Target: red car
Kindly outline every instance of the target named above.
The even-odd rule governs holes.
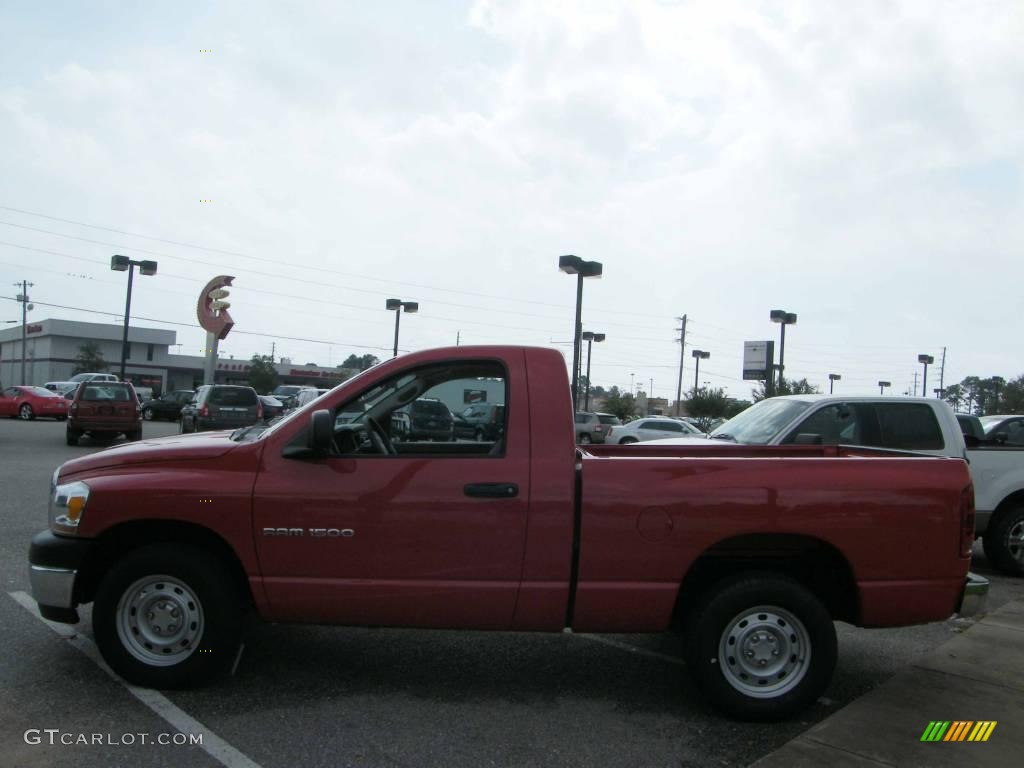
[[[95,602],[91,615],[96,645],[111,668],[135,685],[174,689],[201,684],[233,665],[249,608],[269,622],[460,629],[629,633],[683,631],[686,666],[711,702],[738,718],[767,719],[789,716],[816,702],[829,684],[837,658],[836,620],[867,627],[901,626],[972,614],[984,599],[988,581],[968,577],[975,518],[973,489],[965,459],[911,455],[841,445],[727,446],[711,439],[698,446],[600,445],[577,449],[566,364],[560,351],[540,348],[473,346],[413,352],[377,365],[265,429],[204,432],[118,446],[65,462],[52,477],[48,529],[34,537],[29,554],[32,590],[43,618],[75,624],[78,604]],[[501,431],[486,442],[395,439],[393,415],[418,399],[460,406],[483,382],[503,406]],[[81,390],[129,385],[89,381]],[[47,659],[25,661],[46,675]]]
[[[106,437],[112,439],[122,432],[129,441],[139,441],[142,435],[142,409],[132,384],[127,382],[89,381],[79,386],[69,408],[69,418],[66,430],[66,443],[74,447],[84,432],[95,438]]]
[[[16,386],[4,389],[0,394],[0,416],[17,417],[23,420],[31,420],[37,417],[50,417],[59,420],[65,420],[67,416],[67,401],[59,394],[41,387],[27,386]]]

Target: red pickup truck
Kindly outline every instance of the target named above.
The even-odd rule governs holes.
[[[974,611],[988,584],[968,574],[974,525],[973,495],[967,467],[961,459],[908,457],[881,451],[808,445],[761,447],[598,446],[577,450],[564,360],[556,350],[498,346],[452,348],[414,353],[373,367],[272,426],[170,437],[119,446],[67,462],[52,477],[49,529],[33,538],[30,553],[32,590],[44,617],[76,623],[77,605],[92,602],[95,639],[108,664],[131,683],[165,689],[200,684],[231,666],[241,642],[242,615],[249,608],[271,622],[539,631],[686,633],[687,667],[712,702],[734,716],[757,719],[784,717],[815,701],[830,681],[837,654],[834,620],[875,628],[933,621]],[[422,397],[457,408],[482,394],[504,405],[504,424],[492,440],[414,441],[392,431],[392,413]]]

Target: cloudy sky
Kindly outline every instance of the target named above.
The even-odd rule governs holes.
[[[421,313],[403,318],[400,347],[406,351],[461,342],[554,345],[571,355],[575,280],[557,272],[557,256],[569,252],[604,263],[604,278],[585,283],[584,327],[608,335],[594,353],[594,383],[629,387],[632,376],[659,397],[675,392],[679,356],[675,317],[688,314],[687,344],[710,352],[700,378],[744,398],[751,387],[740,379],[743,340],[778,338],[768,311],[781,307],[800,316],[787,335],[786,373],[827,387],[828,372],[840,373],[844,393],[872,392],[881,378],[901,392],[911,386],[919,352],[946,356],[946,384],[970,375],[1015,377],[1024,372],[1024,345],[1019,326],[1024,246],[1021,164],[1024,139],[1024,6],[1019,2],[647,2],[450,0],[367,3],[246,1],[215,3],[4,3],[0,13],[0,293],[1,321],[19,317],[13,281],[32,280],[33,316],[105,321],[123,310],[125,276],[107,267],[113,252],[159,261],[159,276],[136,279],[133,308],[139,324],[176,329],[182,353],[198,354],[204,340],[193,313],[198,290],[214,274],[236,275],[232,300],[236,329],[221,348],[239,358],[275,350],[295,361],[336,365],[351,352],[390,355],[394,316],[383,308],[386,297],[420,301]],[[687,349],[685,387],[693,385],[693,361]]]

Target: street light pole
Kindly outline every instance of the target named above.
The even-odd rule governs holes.
[[[21,384],[26,386],[27,382],[26,377],[27,339],[27,312],[30,307],[27,291],[28,287],[34,287],[33,283],[23,280],[20,284],[23,292],[16,297],[22,303],[22,343],[21,366]],[[19,283],[13,284],[17,287]]]
[[[790,324],[796,324],[797,320],[797,314],[777,309],[770,311],[770,321],[781,324],[780,350],[779,357],[779,388],[781,391],[784,375],[785,327]]]
[[[833,373],[829,373],[828,377],[830,381],[830,395],[833,394],[834,382],[842,379],[841,375]]]
[[[386,299],[386,309],[395,311],[395,329],[394,336],[393,357],[397,357],[398,349],[400,322],[400,315],[403,308],[406,313],[416,313],[418,310],[418,302],[406,301],[398,299]]]
[[[110,268],[114,271],[128,271],[128,277],[124,323],[119,376],[121,381],[125,381],[126,371],[126,363],[128,355],[128,339],[131,299],[132,295],[134,267],[138,266],[142,275],[151,276],[157,274],[157,262],[147,260],[137,261],[121,255],[115,255],[111,257]]]
[[[926,354],[919,354],[918,361],[923,364],[923,377],[921,391],[921,396],[926,398],[927,386],[927,371],[928,365],[934,363],[934,357]]]
[[[695,360],[695,368],[694,391],[695,396],[698,392],[699,376],[699,371],[700,361],[703,359],[708,359],[710,356],[710,352],[695,349],[690,353]]]
[[[587,331],[582,333],[582,338],[588,342],[587,364],[584,411],[589,411],[589,399],[591,383],[592,342],[602,342],[606,339],[606,334]]]
[[[578,406],[579,372],[582,338],[582,309],[583,279],[587,277],[601,277],[603,270],[603,266],[600,262],[584,260],[577,256],[571,255],[567,255],[559,257],[559,269],[567,274],[575,274],[577,278],[577,288],[576,295],[574,341],[571,390],[573,410],[575,412]]]

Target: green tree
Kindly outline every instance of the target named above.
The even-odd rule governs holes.
[[[273,356],[254,354],[250,362],[248,374],[250,384],[259,394],[266,394],[274,389],[277,383],[278,374],[274,364]]]
[[[99,372],[104,372],[108,370],[109,365],[105,360],[97,342],[86,342],[79,346],[78,350],[78,354],[75,359],[76,363],[72,373],[73,376],[80,373]]]
[[[605,402],[605,406],[606,411],[625,421],[633,417],[635,412],[635,400],[631,393],[622,394],[617,386],[613,386],[608,392]]]
[[[730,401],[723,388],[704,388],[695,391],[691,390],[687,399],[684,404],[688,415],[696,419],[699,427],[705,432],[709,431],[711,422],[719,418],[727,418],[730,407]]]
[[[1001,401],[1004,412],[1014,414],[1024,412],[1024,374],[1014,379],[1008,381],[1002,391]]]
[[[806,394],[820,394],[819,390],[817,386],[810,384],[806,378],[794,381],[788,379],[782,378],[775,390],[770,396]],[[759,402],[767,397],[765,382],[761,381],[757,389],[752,390],[753,402]]]
[[[366,354],[359,356],[351,353],[338,368],[341,369],[364,371],[380,363],[380,359],[371,354]]]

